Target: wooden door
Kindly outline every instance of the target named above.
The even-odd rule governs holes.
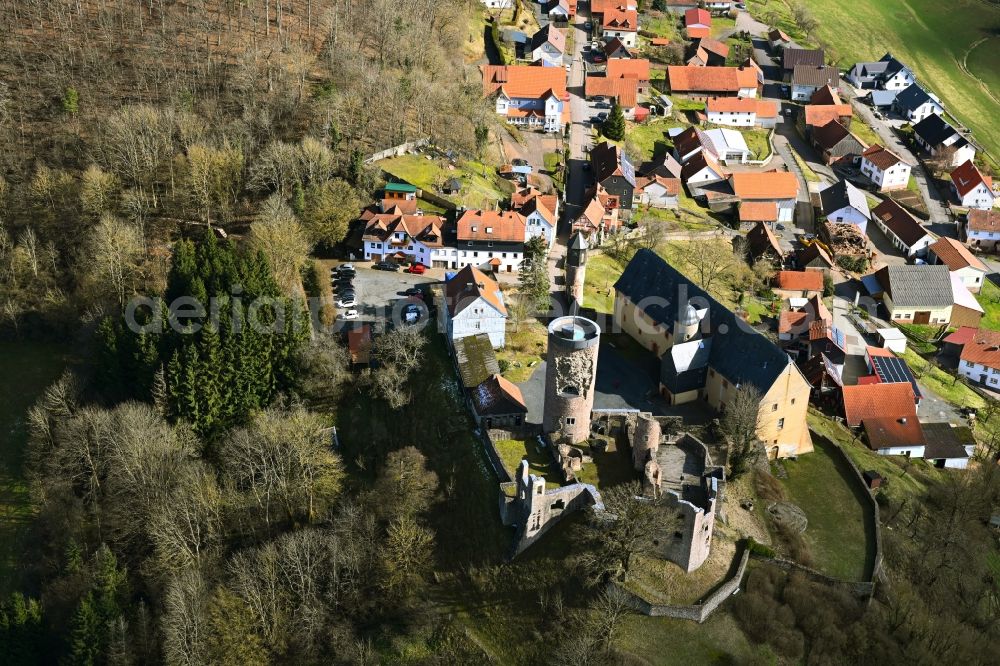
[[[919,311],[915,313],[914,320],[914,324],[929,324],[930,320],[930,311]]]

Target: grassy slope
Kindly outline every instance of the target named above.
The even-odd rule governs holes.
[[[462,189],[458,195],[441,195],[447,199],[472,208],[490,208],[499,200],[506,197],[497,184],[498,179],[493,168],[472,161],[460,163],[454,170],[449,169],[446,161],[439,159],[428,159],[423,155],[406,155],[381,161],[377,165],[385,171],[426,191],[436,194],[435,185],[453,177],[461,179]]]
[[[975,78],[962,70],[962,63],[970,46],[985,38],[991,38],[976,47],[969,58],[968,68],[993,88],[993,95],[1000,95],[1000,69],[996,66],[1000,37],[989,34],[1000,22],[1000,7],[976,0],[868,0],[853,2],[838,0],[802,0],[821,23],[815,34],[827,46],[829,55],[839,58],[839,66],[846,67],[858,60],[877,59],[888,51],[912,67],[919,78],[942,97],[949,111],[973,129],[976,137],[996,158],[1000,158],[1000,127],[995,122],[1000,106],[983,88]]]
[[[24,420],[27,409],[49,384],[57,378],[66,363],[62,349],[55,346],[30,343],[0,343],[0,368],[4,368],[5,383],[0,384],[0,594],[5,595],[10,584],[24,531],[32,514],[28,489],[22,474],[23,454],[27,436]]]
[[[814,453],[782,462],[789,476],[782,481],[788,493],[790,501],[800,507],[805,513],[809,522],[804,537],[809,546],[817,568],[839,578],[850,580],[862,580],[865,575],[867,549],[864,507],[859,501],[857,481],[849,476],[852,472],[848,466],[838,462],[827,449],[828,445],[817,439]]]
[[[980,322],[981,327],[994,330],[1000,330],[1000,288],[996,287],[993,283],[987,280],[984,285],[980,293],[976,295],[977,300],[986,312]]]
[[[596,311],[611,314],[613,310],[614,301],[613,286],[623,271],[623,267],[610,257],[600,254],[588,256],[585,279],[584,303],[587,308],[592,308]]]

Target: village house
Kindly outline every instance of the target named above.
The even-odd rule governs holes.
[[[786,46],[782,53],[782,73],[784,82],[791,82],[795,67],[800,66],[815,68],[824,66],[825,60],[825,55],[823,49],[816,49],[790,48]]]
[[[895,247],[904,253],[905,257],[922,256],[926,255],[926,248],[935,240],[915,218],[892,199],[886,198],[883,202],[871,210],[871,217]]]
[[[540,63],[544,66],[553,67],[563,67],[566,44],[566,32],[549,24],[533,35],[527,49],[531,62]]]
[[[837,120],[830,120],[824,125],[812,128],[810,137],[813,145],[822,156],[823,162],[828,165],[840,164],[853,165],[860,163],[862,153],[868,147],[846,127]]]
[[[568,25],[569,20],[575,15],[576,0],[550,0],[548,12],[548,17],[550,22],[563,26]]]
[[[869,446],[883,455],[906,455],[919,458],[923,456],[924,439],[916,411],[916,402],[911,383],[886,383],[876,382],[844,386],[842,392],[845,421],[848,426],[855,429],[864,428],[867,436],[875,435],[875,442],[869,441]]]
[[[958,370],[961,375],[971,381],[1000,392],[1000,332],[987,329],[976,329],[969,339],[961,345]]]
[[[823,214],[828,220],[837,223],[848,223],[857,226],[862,234],[867,235],[867,225],[871,217],[867,198],[863,192],[845,180],[829,186],[819,192]]]
[[[580,215],[573,221],[572,232],[581,232],[587,239],[596,234],[596,238],[602,238],[604,234],[616,232],[620,228],[619,207],[615,205],[609,208],[603,203],[600,195],[595,193],[589,199],[587,204],[582,209]]]
[[[749,201],[745,202],[739,202],[737,211],[741,229],[760,224],[764,224],[768,229],[776,223],[778,218],[778,207],[775,202],[761,201]]]
[[[792,298],[783,303],[778,322],[778,338],[780,342],[791,343],[803,339],[811,339],[817,337],[814,332],[824,331],[828,327],[832,326],[832,316],[819,295],[813,295],[807,299],[801,298]]]
[[[667,66],[667,76],[671,92],[685,96],[706,98],[717,96],[757,97],[759,85],[756,72],[752,68],[742,67],[713,67]]]
[[[794,218],[796,198],[798,194],[798,181],[795,175],[790,172],[771,171],[762,173],[742,172],[732,174],[729,179],[734,194],[742,202],[760,202],[765,201],[777,203],[778,208],[778,222],[792,222]]]
[[[975,249],[990,252],[995,251],[1000,238],[1000,211],[992,210],[970,209],[967,214],[959,223],[960,232],[967,245]]]
[[[782,265],[783,252],[778,239],[771,229],[771,221],[762,220],[755,223],[745,236],[745,247],[751,264],[763,258],[778,266]],[[772,208],[776,219],[777,207],[764,203],[763,205]],[[751,203],[746,205],[752,206],[755,204]],[[741,205],[741,222],[742,220],[742,209]]]
[[[777,52],[793,44],[793,40],[785,33],[779,29],[775,28],[768,32],[767,39],[771,50]]]
[[[818,128],[826,125],[831,121],[836,121],[849,129],[851,125],[853,114],[850,104],[807,104],[797,116],[796,124],[800,134],[807,138]]]
[[[364,228],[361,247],[364,259],[373,262],[388,261],[399,263],[418,263],[430,267],[444,266],[448,260],[449,250],[445,245],[444,233],[446,222],[444,218],[436,216],[390,212],[363,216]]]
[[[718,40],[705,37],[698,40],[695,46],[693,54],[687,61],[687,64],[693,66],[725,66],[730,50],[728,45]]]
[[[493,272],[517,272],[520,268],[524,253],[524,245],[528,237],[526,219],[522,214],[514,211],[476,210],[467,210],[458,218],[456,233],[456,254],[451,261],[451,268],[462,268],[468,266],[484,268]]]
[[[963,426],[954,426],[948,423],[922,423],[926,444],[923,458],[938,468],[966,469],[970,458],[973,454],[976,446],[975,436],[970,428]]]
[[[553,246],[558,218],[558,198],[554,195],[545,196],[537,195],[528,199],[519,207],[515,208],[516,212],[523,216],[525,221],[525,242],[536,236],[543,237],[548,248]],[[555,210],[549,208],[549,204],[554,206]]]
[[[516,428],[523,425],[527,410],[521,390],[500,375],[500,370],[490,337],[485,332],[453,340],[454,357],[468,402],[478,426],[485,428]]]
[[[473,266],[466,266],[445,283],[443,290],[443,307],[439,307],[440,316],[445,320],[440,325],[450,343],[465,337],[481,334],[487,334],[494,349],[505,346],[505,332],[508,313],[503,296],[496,281],[492,278]]]
[[[875,295],[880,292],[890,319],[896,323],[931,324],[946,325],[950,323],[954,301],[952,283],[949,271],[946,266],[912,265],[894,265],[884,267],[864,280],[866,285],[873,285],[868,289]]]
[[[566,88],[566,74],[562,67],[544,67],[525,65],[484,65],[480,67],[483,77],[484,96],[495,99],[495,112],[512,124],[533,129],[542,129],[547,132],[559,132],[570,119],[569,97]]]
[[[829,270],[833,268],[834,262],[832,258],[824,247],[818,243],[814,242],[807,246],[796,251],[796,266],[801,269],[808,270]]]
[[[726,179],[726,172],[704,151],[699,151],[685,163],[682,169],[681,176],[683,183],[691,189],[691,186],[702,185],[719,182]]]
[[[710,37],[711,29],[711,15],[706,9],[688,9],[684,15],[684,24],[688,40],[693,40]]]
[[[962,277],[957,272],[951,272],[952,291],[954,302],[951,319],[949,323],[951,327],[967,326],[978,327],[985,313],[984,309],[963,281]]]
[[[606,60],[619,59],[627,59],[635,57],[634,52],[625,46],[620,39],[616,37],[610,40],[604,44],[603,49]]]
[[[945,151],[950,151],[949,166],[954,167],[961,165],[965,162],[974,160],[976,153],[975,147],[961,134],[945,121],[941,115],[931,114],[913,126],[913,135],[916,142],[925,151],[932,156],[936,156]]]
[[[839,70],[835,67],[822,65],[818,66],[800,64],[795,66],[791,78],[791,101],[803,101],[810,100],[816,92],[826,86],[835,91],[839,88],[840,82]],[[786,50],[786,55],[790,52]]]
[[[983,175],[971,160],[965,162],[951,172],[950,176],[952,192],[961,206],[971,208],[986,210],[992,210],[996,196],[992,189],[993,185],[991,178]]]
[[[626,119],[634,120],[638,102],[638,80],[633,77],[627,78],[623,77],[613,78],[605,74],[588,74],[585,79],[585,94],[587,98],[599,97],[610,98],[621,108]]]
[[[672,405],[702,400],[718,411],[734,399],[738,387],[751,384],[760,392],[760,419],[757,432],[770,458],[794,456],[812,451],[812,443],[806,423],[810,386],[787,354],[724,307],[650,250],[642,249],[632,259],[615,285],[614,324],[661,360],[660,391]]]
[[[777,271],[774,280],[773,294],[782,299],[794,299],[801,298],[806,299],[823,296],[824,276],[821,271],[805,270],[807,271]]]
[[[914,83],[898,93],[893,100],[893,109],[912,123],[918,123],[932,114],[942,114],[944,109],[938,98],[925,90],[919,84]]]
[[[953,274],[958,276],[966,288],[972,293],[979,293],[982,287],[984,279],[990,270],[981,260],[976,257],[963,245],[954,239],[943,237],[928,246],[928,263],[933,265],[940,264],[946,265]]]
[[[638,177],[635,195],[639,204],[659,209],[678,208],[681,182],[679,178],[668,178],[661,176],[655,175],[651,177]]]
[[[638,19],[637,5],[634,0],[593,0],[591,4],[591,16],[605,42],[617,38],[628,48],[633,48],[637,47]]]
[[[881,191],[889,191],[907,188],[911,173],[911,165],[904,162],[898,155],[878,144],[874,144],[862,152],[860,168],[862,174],[871,181]]]
[[[777,106],[772,102],[748,98],[728,97],[713,97],[708,99],[706,105],[707,119],[709,123],[737,127],[753,127],[759,123],[763,126],[765,119],[770,119],[772,128],[777,114]]]
[[[354,326],[347,331],[348,351],[350,357],[351,365],[363,369],[368,367],[370,363],[370,355],[372,343],[372,329],[371,324],[366,323]]]
[[[619,147],[605,141],[594,146],[590,153],[590,158],[595,181],[599,185],[607,192],[618,197],[621,209],[629,212],[633,207],[633,201],[636,179],[634,168],[624,153]]]
[[[923,399],[922,393],[916,379],[904,360],[887,348],[867,345],[865,348],[864,359],[868,375],[863,379],[870,383],[907,383],[911,386],[916,404],[919,407]],[[857,379],[861,383],[862,377]]]
[[[849,70],[845,78],[853,86],[860,89],[876,89],[894,91],[904,90],[915,82],[915,78],[911,70],[887,52],[878,62],[858,62]]]

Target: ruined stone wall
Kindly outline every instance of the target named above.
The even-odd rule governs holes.
[[[591,418],[596,380],[600,330],[595,323],[580,318],[566,317],[552,321],[549,328],[543,420],[543,430],[555,439],[574,444],[587,440],[590,432]],[[593,329],[587,338],[579,340],[569,340],[559,334],[559,324],[578,320]]]
[[[578,306],[582,306],[583,302],[585,278],[585,265],[577,267],[567,264],[565,269],[566,277],[566,294],[570,302],[575,302]]]
[[[732,577],[726,580],[711,594],[703,600],[701,604],[689,605],[675,605],[653,604],[632,592],[621,588],[629,597],[632,607],[637,611],[648,616],[684,619],[702,623],[727,599],[739,588],[745,573],[750,554],[748,549],[744,549],[738,568]]]
[[[638,471],[643,471],[650,455],[655,456],[660,444],[661,434],[660,423],[649,414],[638,414],[629,437],[632,450],[633,467]]]

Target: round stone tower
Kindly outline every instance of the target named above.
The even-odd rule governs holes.
[[[599,344],[601,330],[597,323],[585,318],[576,316],[565,316],[554,319],[548,327],[548,345],[543,420],[544,432],[552,434],[554,440],[575,444],[588,440],[596,379]]]
[[[660,423],[650,415],[640,414],[637,418],[632,437],[632,451],[634,468],[638,471],[643,471],[651,454],[654,460],[659,447],[661,435]]]
[[[570,312],[574,312],[582,305],[585,279],[585,267],[589,245],[582,232],[578,231],[570,238],[565,264],[566,297],[571,308]]]

